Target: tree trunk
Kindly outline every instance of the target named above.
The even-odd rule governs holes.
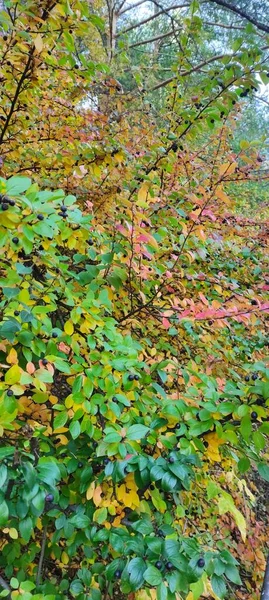
[[[266,570],[265,572],[263,584],[261,595],[261,600],[269,600],[269,555],[268,553]]]

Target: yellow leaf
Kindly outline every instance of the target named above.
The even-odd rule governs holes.
[[[28,305],[30,300],[30,296],[28,290],[26,289],[22,289],[19,294],[18,297],[19,301],[24,303],[24,304]]]
[[[66,322],[64,326],[64,330],[67,335],[72,335],[74,331],[74,327],[72,322],[70,320]]]
[[[9,536],[13,539],[17,539],[18,537],[18,531],[14,528],[10,528],[9,531]]]
[[[217,188],[215,194],[216,192],[216,196],[226,204],[229,205],[231,204],[231,200],[229,198],[224,192],[222,189]]]
[[[119,152],[115,154],[114,157],[115,160],[120,163],[124,161],[124,155],[121,153]]]
[[[224,443],[224,440],[220,439],[217,435],[216,433],[210,433],[204,436],[208,444],[207,452],[207,456],[211,461],[216,462],[220,462],[221,458],[220,454],[219,453],[219,446]]]
[[[12,348],[9,353],[6,359],[7,363],[12,364],[12,365],[17,363],[18,361],[17,357],[17,353],[15,349],[13,348]]]
[[[244,517],[240,511],[235,507],[233,499],[229,493],[222,491],[221,494],[222,494],[218,501],[219,512],[221,515],[227,512],[231,513],[241,534],[244,543],[246,539],[246,522]]]
[[[93,501],[96,506],[98,506],[102,503],[102,499],[101,494],[102,496],[102,490],[101,486],[97,486],[95,490],[94,489],[93,497]]]
[[[37,52],[40,53],[42,52],[43,48],[43,42],[42,38],[40,34],[38,34],[35,39],[34,42],[35,47]]]
[[[6,372],[5,377],[5,382],[9,385],[11,385],[20,381],[21,374],[21,370],[19,366],[18,365],[14,365]]]
[[[65,565],[67,565],[69,562],[69,558],[66,552],[62,552],[61,557],[61,562]]]
[[[231,163],[225,163],[219,167],[219,173],[220,177],[234,173],[237,166],[237,163],[235,162]]]
[[[148,204],[147,202],[149,187],[149,183],[145,182],[144,182],[138,191],[137,198],[137,205],[143,208],[147,208]]]

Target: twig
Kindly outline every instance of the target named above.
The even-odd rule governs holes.
[[[11,588],[7,581],[1,576],[0,577],[0,586],[4,589],[9,591],[10,592],[11,592]],[[11,598],[11,596],[9,593],[8,596],[5,597],[9,599]]]
[[[41,548],[38,566],[38,568],[36,580],[36,586],[39,586],[40,584],[43,566],[44,557],[46,544],[47,526],[47,524],[44,528],[42,536]]]

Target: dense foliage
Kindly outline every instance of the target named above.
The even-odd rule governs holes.
[[[1,556],[0,561],[0,597],[25,600],[117,600],[196,600],[201,599],[258,600],[265,561],[266,520],[256,501],[269,477],[267,446],[269,381],[266,317],[269,309],[266,246],[268,242],[268,165],[263,130],[256,140],[250,125],[246,139],[240,123],[252,105],[259,81],[267,82],[265,36],[248,22],[223,40],[224,52],[211,56],[213,40],[199,2],[194,2],[175,17],[180,28],[180,53],[173,42],[165,51],[165,68],[156,47],[149,53],[150,77],[145,76],[146,56],[140,64],[134,46],[139,40],[124,35],[116,47],[105,6],[82,1],[40,2],[8,0],[1,13],[0,202],[0,485]],[[174,70],[169,82],[162,85],[163,68]],[[160,29],[167,34],[165,18]]]

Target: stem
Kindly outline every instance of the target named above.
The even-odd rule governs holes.
[[[10,593],[11,589],[11,588],[7,581],[1,576],[0,577],[0,586],[4,589],[9,591]],[[11,598],[11,596],[9,593],[8,596],[5,597],[9,599]]]
[[[44,528],[42,536],[41,548],[38,566],[38,568],[36,580],[36,586],[39,586],[40,584],[43,566],[45,550],[46,545],[47,525]]]

